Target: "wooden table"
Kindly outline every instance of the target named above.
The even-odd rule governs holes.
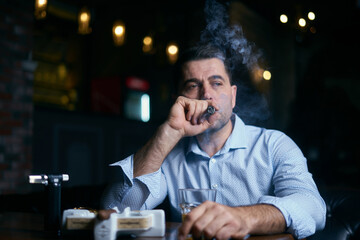
[[[0,214],[0,240],[40,240],[63,239],[72,239],[76,240],[83,239],[93,239],[92,233],[89,233],[89,235],[83,236],[79,235],[75,236],[69,236],[69,235],[60,237],[52,236],[44,231],[44,220],[43,215],[39,214],[30,213],[12,212],[5,212]],[[166,226],[166,237],[150,238],[136,238],[142,240],[177,240],[177,229],[180,225],[180,223],[176,223],[168,222]],[[294,240],[291,234],[278,234],[274,235],[252,236],[247,239],[252,240]]]

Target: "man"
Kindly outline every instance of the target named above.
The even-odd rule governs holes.
[[[190,49],[180,60],[181,74],[180,95],[170,110],[167,120],[160,126],[155,134],[136,154],[114,164],[121,167],[122,180],[112,185],[104,195],[103,208],[112,208],[116,206],[121,210],[128,206],[134,209],[150,209],[156,207],[168,196],[170,203],[173,220],[181,220],[177,192],[179,188],[217,188],[216,202],[205,202],[190,212],[179,229],[179,239],[184,239],[190,231],[194,237],[200,237],[203,233],[206,238],[226,239],[233,238],[241,239],[249,234],[267,234],[288,231],[298,238],[303,238],[313,234],[316,230],[324,227],[325,219],[325,205],[310,174],[307,169],[306,160],[299,149],[291,139],[281,132],[246,125],[232,111],[235,106],[237,88],[232,82],[225,55],[217,48],[210,44]],[[209,117],[203,117],[208,106],[213,106],[217,111]]]

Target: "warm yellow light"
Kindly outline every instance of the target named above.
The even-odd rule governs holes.
[[[45,18],[47,13],[46,14],[47,0],[36,0],[35,3],[35,10],[34,14],[36,18],[37,19],[41,19]]]
[[[178,54],[179,50],[177,45],[175,43],[171,43],[167,46],[166,51],[168,58],[169,62],[172,64],[176,62],[178,58]]]
[[[47,4],[47,0],[38,0],[37,3],[38,1],[38,6],[41,7],[42,7]]]
[[[271,79],[271,75],[270,71],[266,70],[263,72],[263,76],[264,80],[270,80]]]
[[[78,33],[81,34],[88,34],[92,32],[90,25],[91,15],[89,9],[85,7],[84,7],[79,11],[78,18]]]
[[[287,15],[283,14],[280,16],[280,21],[283,23],[287,23],[288,22],[288,18]]]
[[[301,27],[305,27],[306,25],[306,20],[304,18],[300,18],[298,22],[299,26]]]
[[[113,37],[114,43],[116,46],[120,46],[124,44],[125,38],[125,34],[126,30],[125,25],[122,21],[116,21],[113,26]]]
[[[124,27],[122,26],[116,26],[114,31],[115,33],[115,35],[120,36],[124,33]]]
[[[174,55],[178,53],[178,47],[175,45],[169,45],[167,49],[167,50],[170,55]]]
[[[151,45],[152,43],[152,38],[150,36],[146,36],[143,40],[143,44],[146,45]]]
[[[151,53],[153,49],[153,40],[151,36],[146,36],[145,38],[144,36],[143,42],[143,46],[142,48],[144,53]]]
[[[308,19],[310,20],[314,20],[315,18],[315,14],[313,12],[309,12],[308,15]]]
[[[80,21],[83,22],[84,22],[88,21],[89,17],[88,13],[84,12],[82,13],[81,13],[80,17]]]

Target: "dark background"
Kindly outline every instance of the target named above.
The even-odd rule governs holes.
[[[92,192],[94,202],[103,188],[112,177],[108,164],[122,159],[141,147],[166,117],[173,98],[172,64],[168,62],[165,52],[166,45],[170,42],[176,42],[181,50],[198,39],[200,32],[205,26],[203,13],[204,1],[167,1],[53,0],[48,0],[48,13],[45,19],[37,20],[33,18],[33,1],[1,1],[0,6],[4,20],[0,27],[1,51],[4,55],[0,60],[1,91],[0,100],[3,105],[16,100],[8,84],[19,84],[8,77],[6,55],[36,63],[36,67],[29,73],[31,81],[26,85],[30,92],[26,102],[33,107],[20,118],[28,124],[17,126],[30,130],[25,140],[20,136],[18,141],[25,145],[27,150],[25,160],[21,157],[23,153],[9,154],[7,148],[18,142],[6,141],[14,138],[15,131],[9,132],[0,127],[0,167],[2,171],[0,186],[2,195],[27,194],[43,190],[41,186],[29,186],[27,179],[28,174],[68,173],[71,181],[64,183],[65,192],[76,189],[78,199],[88,205],[81,195],[81,191]],[[240,77],[251,86],[239,89],[238,109],[247,123],[283,131],[297,143],[307,158],[309,168],[320,188],[340,187],[359,188],[360,164],[359,118],[360,100],[359,56],[360,2],[353,0],[330,3],[321,1],[291,1],[240,0],[236,1],[220,1],[229,5],[230,22],[242,25],[246,38],[262,52],[261,66],[272,73],[270,81],[255,78],[251,73],[244,72]],[[148,81],[150,88],[145,91],[151,97],[151,119],[146,123],[128,118],[124,113],[124,105],[131,92],[138,91],[127,87],[124,80],[131,75]],[[10,21],[21,12],[27,20],[29,43],[24,43],[28,48],[21,56],[6,49],[8,42],[18,42],[20,38],[8,38],[15,21]],[[77,14],[82,6],[87,6],[92,14],[90,34],[84,35],[77,34]],[[114,101],[115,109],[95,109],[92,97],[99,89],[105,94],[119,96]],[[123,46],[114,46],[111,33],[112,23],[119,18],[126,24],[126,40]],[[146,55],[141,50],[143,37],[150,34],[154,37],[154,50]],[[297,27],[296,21],[300,17],[306,17],[308,11],[312,11],[317,15],[314,21],[306,20],[310,25],[304,28]],[[62,78],[53,79],[50,74],[65,68]],[[286,12],[290,21],[286,24],[280,23],[279,16]],[[3,124],[7,116],[17,116],[17,112],[9,114],[0,114]],[[20,173],[16,166],[23,162]],[[95,81],[98,85],[93,87]]]

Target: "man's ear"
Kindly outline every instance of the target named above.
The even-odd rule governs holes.
[[[232,85],[231,87],[232,95],[232,108],[234,108],[236,104],[237,87],[236,85]]]

